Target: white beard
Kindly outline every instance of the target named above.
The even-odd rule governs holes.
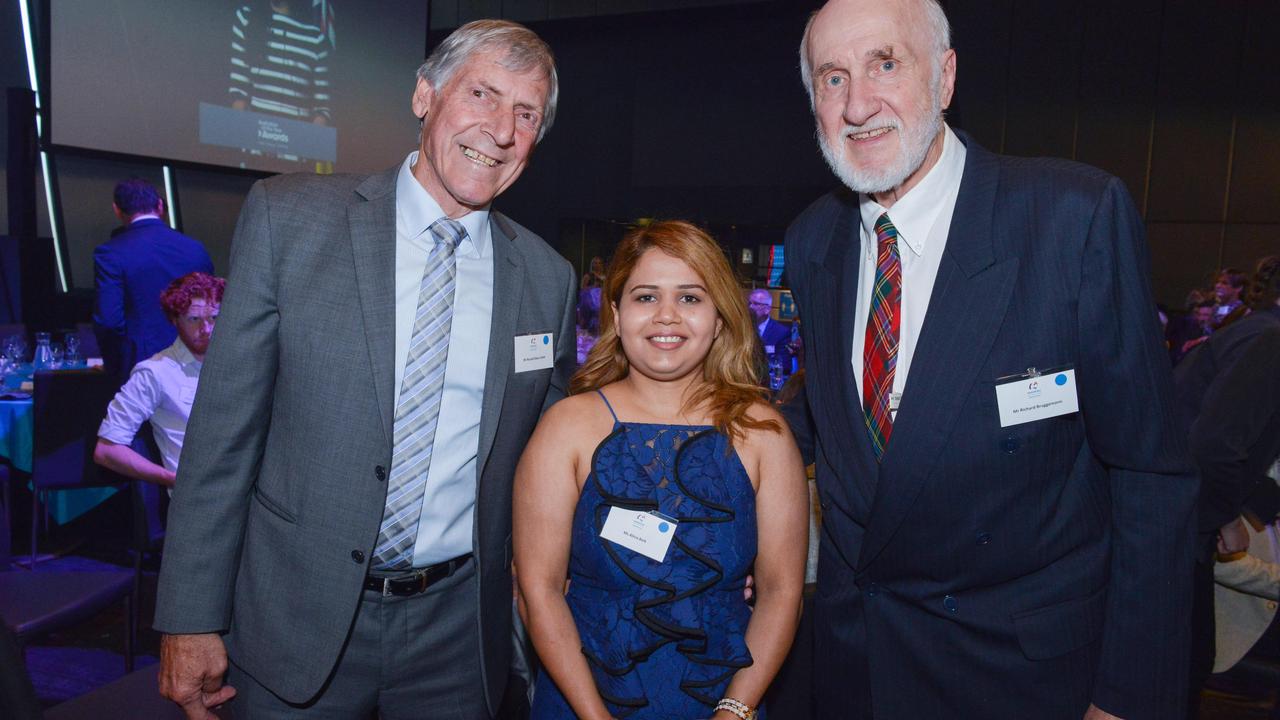
[[[820,148],[827,164],[845,185],[856,192],[870,194],[886,192],[898,187],[922,165],[934,140],[942,130],[943,121],[940,94],[931,88],[931,100],[929,110],[922,116],[926,119],[914,127],[903,128],[898,120],[887,124],[898,134],[899,150],[897,158],[887,166],[878,170],[857,168],[847,157],[847,147],[843,141],[849,134],[875,128],[844,125],[838,136],[842,141],[838,148],[833,148],[827,135],[819,128],[817,134]]]

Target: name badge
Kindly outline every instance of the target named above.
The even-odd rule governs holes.
[[[610,510],[600,534],[601,537],[659,562],[663,562],[678,523],[673,519],[656,512],[631,510],[614,506]]]
[[[552,368],[554,363],[554,333],[539,333],[534,334],[515,336],[514,341],[514,372],[518,373],[536,370]]]
[[[1014,376],[1007,382],[999,382],[995,385],[1001,428],[1078,412],[1079,408],[1074,369],[1063,369],[1041,373],[1032,368],[1028,372]]]

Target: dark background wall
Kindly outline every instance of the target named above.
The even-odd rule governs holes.
[[[1069,157],[1107,169],[1124,179],[1148,222],[1157,297],[1175,307],[1221,265],[1249,266],[1260,254],[1280,252],[1280,45],[1269,40],[1280,30],[1280,4],[1270,0],[1127,0],[1123,2],[1042,0],[950,1],[959,78],[951,119],[988,148],[1012,154]],[[498,203],[499,208],[544,236],[577,264],[603,248],[597,228],[644,217],[688,217],[714,226],[731,246],[777,241],[790,218],[834,183],[813,143],[813,124],[798,76],[796,47],[808,13],[820,3],[809,0],[760,0],[727,5],[725,0],[588,0],[566,4],[559,0],[450,0],[432,4],[433,46],[450,26],[483,15],[507,15],[527,22],[551,43],[560,63],[562,92],[558,123],[537,151],[526,174]],[[57,158],[70,268],[76,285],[91,285],[91,252],[115,223],[109,205],[114,180],[131,175],[160,179],[159,163],[61,154]],[[176,167],[183,230],[204,241],[224,273],[236,215],[253,177],[229,171]],[[0,3],[0,83],[27,85],[16,4]],[[41,233],[49,235],[47,212],[40,207]],[[408,103],[413,68],[406,68],[405,99]]]

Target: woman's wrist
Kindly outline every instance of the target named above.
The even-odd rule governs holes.
[[[716,720],[756,720],[757,712],[755,708],[735,698],[726,696],[717,703],[713,717]]]

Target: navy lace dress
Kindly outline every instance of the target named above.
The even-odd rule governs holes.
[[[710,427],[619,422],[614,414],[614,430],[596,448],[592,469],[579,498],[573,521],[567,598],[597,690],[614,717],[638,720],[693,720],[710,717],[734,673],[753,662],[743,637],[751,614],[742,597],[743,584],[756,555],[755,495],[745,469],[724,435]],[[674,538],[662,563],[599,537],[611,506],[635,510],[654,510],[679,521]],[[531,716],[533,720],[568,719],[576,716],[548,674],[538,679]]]

